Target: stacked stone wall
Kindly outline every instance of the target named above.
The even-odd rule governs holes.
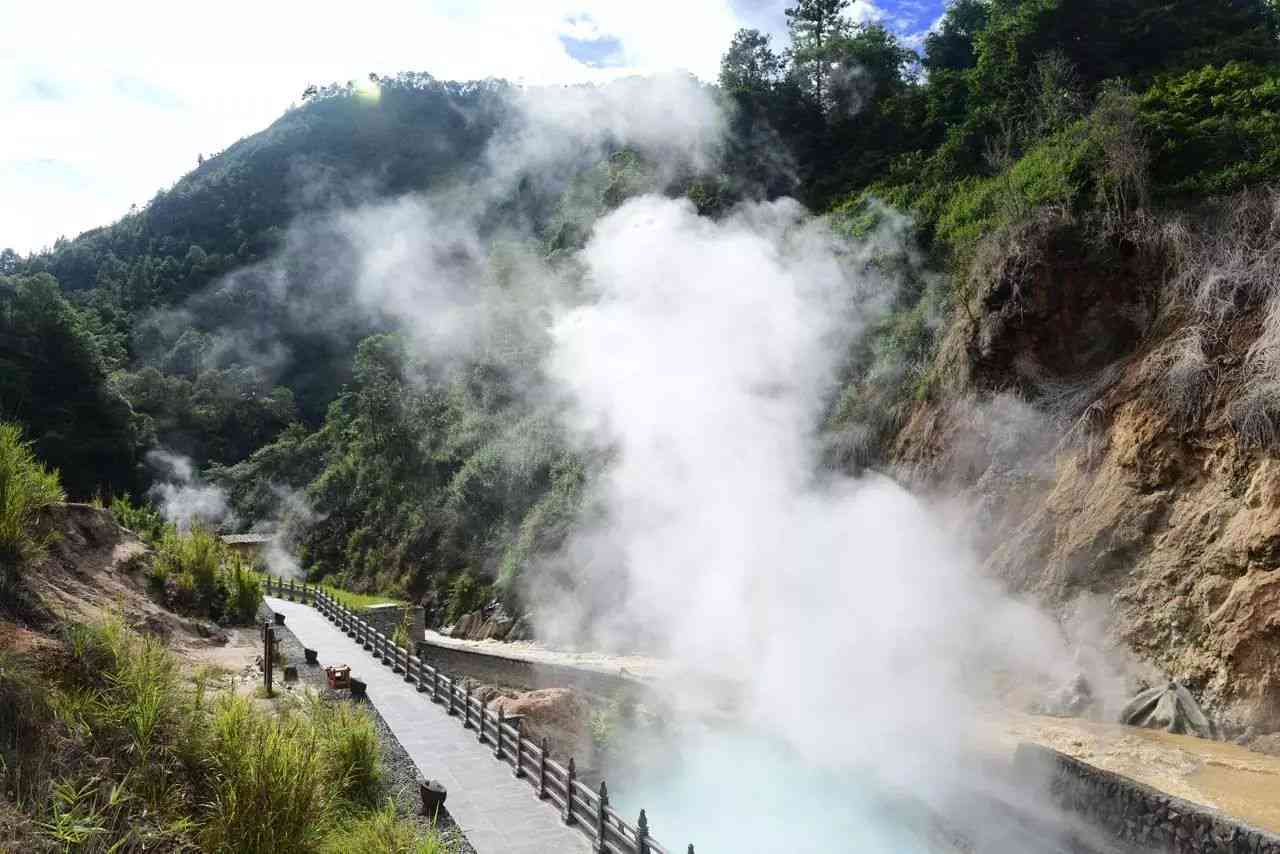
[[[1093,766],[1040,745],[1020,744],[1016,752],[1015,768],[1021,778],[1027,780],[1038,779],[1047,785],[1050,797],[1060,808],[1083,817],[1091,824],[1121,840],[1129,850],[1186,854],[1280,854],[1280,835],[1257,829],[1210,808],[1177,798],[1125,777]]]

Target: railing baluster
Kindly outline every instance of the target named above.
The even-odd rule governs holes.
[[[543,736],[541,740],[538,767],[538,777],[537,794],[539,799],[546,799],[546,767],[549,749],[547,736]]]
[[[477,739],[479,743],[484,744],[485,717],[485,707],[484,702],[478,699],[478,709],[479,715]]]
[[[470,683],[464,681],[463,714],[464,717],[463,724],[464,729],[471,729],[471,690]]]
[[[637,854],[650,854],[649,839],[649,830],[647,816],[645,810],[641,809],[636,830],[637,840]]]
[[[497,722],[494,752],[495,757],[501,761],[503,758],[502,753],[503,731],[505,720],[505,714],[503,706],[499,705],[497,716]]]
[[[456,708],[456,686],[454,678],[451,675],[448,679],[449,687],[449,698],[447,714],[456,717],[457,713]],[[440,672],[437,669],[437,674]]]
[[[575,817],[573,813],[573,801],[574,789],[576,778],[576,770],[575,759],[571,756],[568,763],[565,803],[563,817],[563,823],[567,825],[572,825],[575,821]]]
[[[606,854],[607,850],[605,843],[605,833],[606,811],[609,804],[608,792],[606,782],[602,780],[599,788],[596,821],[596,854]]]
[[[513,773],[516,778],[522,778],[525,776],[523,764],[525,740],[522,733],[523,718],[517,717],[514,724],[516,731],[515,749],[516,759]]]

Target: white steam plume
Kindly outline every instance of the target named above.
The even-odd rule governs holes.
[[[162,448],[149,451],[144,458],[156,474],[156,481],[148,492],[167,521],[173,523],[181,533],[188,531],[194,526],[217,527],[234,524],[234,515],[231,511],[227,494],[221,488],[203,481],[196,472],[193,462],[185,457]]]
[[[608,521],[574,540],[569,557],[586,568],[595,588],[621,591],[621,608],[574,627],[558,624],[550,615],[573,615],[576,603],[542,609],[548,633],[585,629],[605,643],[642,636],[653,638],[663,652],[700,671],[744,686],[744,712],[755,730],[787,747],[803,767],[836,773],[856,769],[925,797],[945,798],[954,782],[945,771],[963,755],[973,708],[994,670],[1043,675],[1068,658],[1052,621],[1006,597],[977,574],[973,557],[949,538],[932,510],[888,479],[819,475],[819,423],[840,359],[859,330],[872,283],[840,244],[793,202],[746,206],[719,223],[698,217],[687,202],[636,198],[601,221],[582,256],[594,298],[557,322],[552,372],[576,403],[572,426],[588,442],[613,448],[616,459],[600,489]],[[755,822],[724,822],[686,829],[716,850],[767,850]],[[788,851],[850,851],[844,822],[832,821],[796,841],[790,822],[774,822]],[[685,755],[688,770],[705,773],[708,761],[731,779],[736,770],[710,756],[706,745]],[[777,767],[742,744],[723,755]],[[680,810],[681,818],[696,822],[697,810]]]

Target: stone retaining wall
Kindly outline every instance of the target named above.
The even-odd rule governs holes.
[[[602,671],[525,660],[493,653],[478,652],[421,641],[416,652],[424,661],[449,673],[470,678],[483,683],[527,690],[573,687],[585,692],[609,698],[630,697],[639,700],[646,694],[648,689],[644,683]]]
[[[1250,826],[1210,808],[1177,798],[1125,777],[1093,766],[1043,746],[1023,743],[1018,746],[1014,760],[1015,770],[1023,780],[1037,779],[1046,783],[1050,797],[1059,807],[1079,815],[1138,850],[1179,854],[1280,854],[1280,836]]]

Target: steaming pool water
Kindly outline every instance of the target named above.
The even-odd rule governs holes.
[[[646,808],[653,835],[672,850],[681,851],[692,841],[699,851],[724,852],[768,851],[807,854],[842,851],[893,854],[944,851],[930,837],[928,815],[908,800],[888,797],[868,782],[868,775],[845,770],[818,768],[779,742],[741,732],[707,732],[668,755],[670,761],[656,760],[651,753],[646,767],[636,769],[614,797],[615,806],[627,815]]]
[[[1060,841],[1051,823],[1024,823],[1010,814],[990,809],[994,801],[960,794],[942,799],[951,804],[952,817],[944,817],[911,792],[888,783],[873,770],[826,767],[807,759],[782,742],[757,733],[711,729],[659,749],[647,743],[638,766],[628,768],[611,795],[615,809],[628,816],[646,808],[653,836],[674,852],[682,852],[691,841],[699,852],[792,852],[796,854],[954,854],[961,851],[977,854],[1075,854],[1097,851]],[[939,778],[956,769],[940,768]]]

